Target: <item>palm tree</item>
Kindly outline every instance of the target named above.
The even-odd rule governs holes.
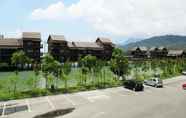
[[[71,71],[71,63],[67,61],[67,63],[66,61],[62,67],[61,75],[61,79],[64,79],[65,89],[67,93],[68,87],[68,76]]]
[[[42,62],[42,66],[41,64],[42,70],[42,71],[44,74],[44,75],[46,82],[46,88],[48,88],[48,75],[51,74],[55,76],[57,79],[59,72],[60,67],[61,69],[61,64],[53,58],[54,57],[49,54],[47,54],[43,57]],[[54,86],[53,84],[52,86]]]
[[[25,52],[21,50],[21,51],[14,52],[12,55],[11,60],[12,64],[16,65],[17,69],[18,69],[19,64],[20,65],[22,70],[23,68],[23,67],[26,63],[30,63],[30,61],[29,57],[26,56]]]
[[[123,53],[119,52],[121,53],[116,53],[118,55],[113,56],[113,57],[110,62],[110,68],[112,72],[118,76],[122,77],[126,74],[128,74],[129,70],[128,72],[129,68],[129,66],[127,58],[124,57]],[[115,54],[115,53],[114,51],[113,54]],[[118,51],[117,49],[116,51]]]
[[[95,77],[94,76],[95,72],[94,74],[94,69],[96,65],[97,58],[94,56],[88,55],[86,56],[80,60],[80,68],[81,66],[84,70],[86,67],[91,75],[91,79],[93,85],[94,83],[94,79]]]

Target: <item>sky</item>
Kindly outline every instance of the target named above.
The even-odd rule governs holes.
[[[68,41],[95,41],[97,37],[107,37],[112,39],[116,43],[120,43],[125,41],[129,39],[133,39],[137,38],[141,39],[159,35],[175,34],[176,35],[186,35],[186,0],[0,0],[0,34],[2,34],[6,37],[20,37],[22,31],[27,31],[42,32],[42,38],[45,42],[49,34],[57,34],[64,35]]]

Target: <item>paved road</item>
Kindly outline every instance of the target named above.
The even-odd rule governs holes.
[[[71,113],[60,118],[186,118],[186,91],[182,90],[181,86],[186,80],[186,76],[180,76],[173,79],[164,81],[164,88],[156,88],[145,86],[144,92],[134,92],[126,89],[122,87],[112,88],[108,89],[91,91],[87,92],[83,92],[72,94],[51,96],[36,98],[3,102],[0,103],[0,109],[1,107],[0,113],[2,117],[15,118],[32,118],[33,116],[57,109],[75,107],[75,110]],[[14,110],[20,112],[12,113],[8,110],[14,106],[21,108]],[[25,111],[24,108],[28,108]]]

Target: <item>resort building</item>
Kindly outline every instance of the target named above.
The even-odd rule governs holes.
[[[151,59],[152,58],[162,58],[167,57],[168,52],[167,48],[163,47],[158,47],[160,48],[156,47],[153,47],[149,49]]]
[[[185,57],[185,52],[182,50],[169,50],[167,56],[171,58],[181,58]]]
[[[148,55],[148,49],[145,47],[135,47],[133,48],[130,50],[129,49],[130,54],[132,57],[133,58],[148,58],[149,53]]]
[[[72,61],[76,61],[80,58],[85,56],[88,55],[96,56],[97,58],[102,59],[108,60],[111,58],[113,49],[114,48],[114,44],[112,43],[110,39],[106,38],[96,38],[98,39],[94,42],[71,42],[67,41],[63,35],[50,35],[48,38],[48,52],[56,59],[61,62],[67,61],[68,60]]]
[[[132,57],[129,59],[152,59],[157,58],[155,59],[168,58],[181,58],[186,57],[186,54],[184,50],[171,50],[166,48],[162,46],[163,47],[152,47],[148,49],[149,48],[143,47],[135,47],[128,51],[129,52],[129,56]]]
[[[40,62],[40,58],[41,38],[41,34],[36,32],[23,32],[21,38],[4,38],[4,37],[2,34],[0,37],[0,62],[4,62],[10,64],[11,62],[11,58],[13,53],[19,50],[23,50],[29,58],[33,59],[33,61],[38,62]]]

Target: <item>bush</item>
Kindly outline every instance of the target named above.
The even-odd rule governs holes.
[[[27,96],[34,97],[44,96],[52,94],[47,90],[45,89],[34,89],[30,91],[23,92],[21,93]]]

